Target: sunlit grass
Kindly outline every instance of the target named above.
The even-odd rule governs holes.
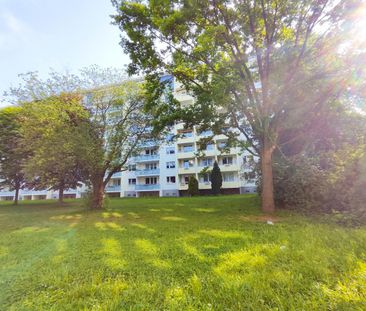
[[[366,310],[366,228],[346,228],[282,211],[271,218],[275,225],[267,224],[268,217],[261,214],[258,205],[258,200],[254,195],[213,197],[145,199],[110,199],[108,211],[92,212],[84,210],[80,201],[70,201],[63,206],[51,201],[27,202],[15,207],[5,202],[0,202],[0,310],[227,310]]]

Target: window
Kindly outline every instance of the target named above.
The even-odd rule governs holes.
[[[194,150],[194,149],[193,145],[185,145],[182,147],[182,151],[185,152],[193,152]]]
[[[224,149],[226,146],[226,141],[221,141],[216,144],[218,144],[218,148],[220,149]]]
[[[148,177],[150,178],[145,178],[145,183],[146,185],[151,184],[157,184],[157,177]]]
[[[222,162],[223,165],[232,165],[233,163],[233,158],[231,157],[223,157]]]
[[[166,147],[166,154],[175,154],[175,148],[173,147]]]
[[[191,177],[187,176],[184,176],[184,184],[189,184],[189,178]]]
[[[172,142],[174,139],[174,134],[170,133],[169,132],[166,136],[166,138],[165,138],[167,142]]]
[[[223,181],[226,182],[231,182],[235,181],[235,177],[234,173],[223,173]]]
[[[254,182],[254,181],[256,177],[256,173],[252,171],[253,172],[249,172],[245,173],[245,178],[246,178],[248,182]]]
[[[213,134],[214,133],[210,130],[206,130],[199,133],[201,134],[198,135],[206,137],[208,136],[212,136]]]
[[[167,176],[167,183],[176,183],[176,177],[174,176]]]
[[[145,164],[145,170],[156,170],[157,168],[157,163],[147,163],[149,164]]]
[[[157,149],[145,149],[145,155],[157,155]]]
[[[130,178],[132,179],[128,179],[128,184],[131,185],[135,185],[136,183],[136,179],[134,178]]]
[[[128,165],[128,170],[131,171],[136,171],[136,164],[132,164],[134,165]]]
[[[214,150],[214,146],[213,143],[210,142],[210,143],[205,144],[201,143],[199,147],[200,147],[200,150],[205,151]]]
[[[243,156],[243,163],[249,163],[253,161],[253,155],[246,155],[248,156]]]
[[[183,168],[187,169],[191,167],[193,167],[194,163],[193,160],[184,160],[183,163]]]
[[[186,138],[193,137],[193,132],[192,131],[189,131],[185,132],[181,132],[182,136],[182,138]]]
[[[175,168],[176,166],[175,165],[175,161],[169,161],[171,162],[166,162],[166,168],[170,169],[171,168]]]
[[[204,173],[206,174],[202,174],[200,177],[200,182],[207,183],[209,183],[211,181],[211,177],[209,173]]]
[[[205,167],[210,166],[211,166],[213,162],[213,159],[211,158],[204,158],[206,159],[202,159],[201,162],[201,166],[207,166]]]

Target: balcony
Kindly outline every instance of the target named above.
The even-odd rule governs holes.
[[[144,155],[136,156],[134,159],[135,162],[144,162],[159,161],[159,156],[160,158],[159,154],[155,154],[157,155]]]
[[[0,196],[14,196],[15,195],[15,191],[0,191]]]
[[[158,184],[136,184],[136,188],[134,188],[138,191],[151,191],[158,190],[160,189],[160,185]]]
[[[210,130],[205,130],[207,131],[203,131],[199,133],[199,136],[202,137],[208,137],[213,136],[213,132]]]
[[[192,166],[188,167],[179,167],[178,170],[178,174],[192,174],[196,173],[196,168],[195,166]]]
[[[231,163],[233,164],[219,164],[219,165],[221,172],[222,172],[239,171],[240,171],[240,170],[239,166],[235,163]]]
[[[232,181],[223,181],[222,186],[222,188],[239,188],[240,186],[240,182],[239,180],[236,180]]]
[[[107,185],[105,189],[106,192],[121,192],[121,186],[119,185],[113,185],[109,186]]]
[[[212,182],[199,182],[199,189],[205,190],[210,189],[212,188],[211,183]]]
[[[141,148],[147,148],[154,147],[159,145],[159,141],[155,140],[147,140],[143,142],[138,146]]]
[[[185,151],[179,151],[177,154],[177,159],[183,159],[192,158],[196,157],[195,152],[196,151],[189,151],[183,152]]]
[[[188,190],[188,183],[182,182],[180,182],[179,185],[179,190]]]
[[[144,170],[136,170],[135,172],[136,176],[156,176],[160,174],[160,169],[146,169]]]
[[[23,195],[47,195],[48,190],[20,190],[20,194]]]
[[[77,193],[77,189],[68,189],[64,191],[64,194],[76,194]]]

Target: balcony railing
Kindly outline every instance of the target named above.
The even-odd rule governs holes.
[[[155,190],[159,190],[160,186],[159,184],[137,184],[136,186],[136,190],[138,191]]]
[[[155,140],[147,140],[149,141],[145,141],[138,146],[141,148],[145,148],[158,146],[159,145],[159,141]]]
[[[77,193],[77,189],[68,189],[64,191],[64,194],[76,194]]]
[[[177,151],[180,153],[184,153],[195,152],[195,149],[193,148],[189,148],[191,149],[181,149]]]
[[[189,166],[179,166],[179,170],[180,169],[188,170],[191,169],[195,167],[196,166],[193,165]]]
[[[13,196],[15,193],[15,191],[0,191],[0,196]]]
[[[135,162],[153,161],[158,161],[159,159],[159,154],[155,154],[157,155],[144,155],[136,156],[134,159]]]
[[[143,170],[136,170],[135,172],[137,176],[146,176],[159,175],[160,173],[160,169],[147,169]]]
[[[120,192],[121,190],[121,186],[119,185],[110,185],[112,186],[108,186],[104,189],[108,192]]]
[[[23,195],[47,195],[48,190],[20,190],[20,194]]]

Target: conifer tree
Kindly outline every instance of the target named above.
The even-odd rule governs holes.
[[[221,171],[218,165],[217,161],[215,161],[212,172],[211,173],[211,182],[212,194],[216,195],[220,194],[221,189],[222,185],[222,178]]]

